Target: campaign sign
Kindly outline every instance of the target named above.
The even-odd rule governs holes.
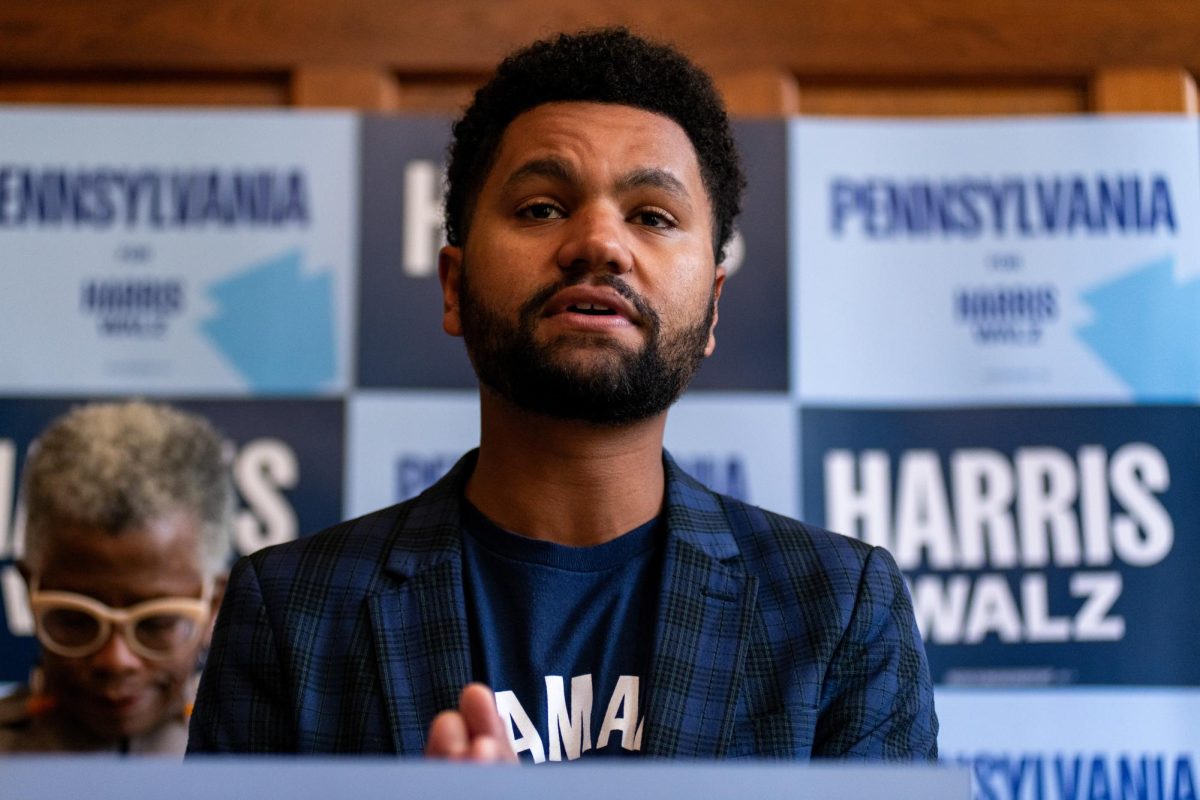
[[[1116,407],[881,411],[804,409],[803,504],[814,522],[889,549],[908,578],[935,682],[951,685],[1043,685],[1087,684],[1184,686],[1200,684],[1200,607],[1195,602],[1195,569],[1200,560],[1200,506],[1200,406]]]
[[[477,392],[397,392],[363,391],[349,401],[348,424],[347,515],[353,517],[411,498],[440,478],[466,451],[479,446],[479,404]],[[789,516],[795,512],[795,412],[786,396],[753,396],[699,393],[683,398],[670,412],[664,445],[684,470],[712,489]]]
[[[0,346],[0,391],[10,394],[181,393],[228,394],[335,394],[348,386],[349,324],[356,249],[356,117],[342,113],[9,109],[0,111]]]
[[[451,120],[444,118],[365,117],[362,121],[362,233],[357,382],[361,387],[465,389],[477,385],[461,341],[442,332],[442,297],[437,274],[437,251],[445,243],[442,227],[443,177]],[[734,124],[749,180],[739,232],[728,249],[726,264],[728,276],[721,300],[716,352],[704,365],[695,381],[695,389],[787,390],[787,179],[779,166],[786,158],[786,126],[780,121],[747,121]]]
[[[172,405],[207,417],[236,447],[232,475],[240,501],[233,533],[234,555],[244,555],[268,545],[287,541],[331,525],[342,519],[343,432],[343,402],[339,400],[172,400]],[[18,497],[19,476],[30,443],[50,422],[85,399],[0,399],[0,596],[5,624],[0,627],[0,682],[24,680],[35,652],[25,586],[12,562],[23,553],[23,514]]]
[[[477,391],[359,391],[348,404],[346,493],[348,517],[356,517],[413,497],[442,477],[466,451],[479,446],[480,437],[479,400]]]
[[[716,331],[717,347],[696,376],[691,390],[749,390],[782,392],[788,390],[788,195],[787,172],[779,166],[787,162],[787,124],[778,120],[737,120],[732,125],[748,182],[741,215],[735,220],[737,232],[726,253],[727,277],[719,305],[719,319]]]
[[[442,223],[445,159],[452,120],[444,117],[365,117],[361,120],[361,261],[357,371],[357,385],[370,388],[419,387],[463,389],[475,387],[475,378],[460,339],[445,334],[442,329],[443,302],[437,270],[438,250],[445,244]]]
[[[1200,691],[1195,688],[1089,688],[988,690],[938,687],[935,700],[940,724],[939,751],[942,762],[967,764],[971,769],[976,800],[1082,800],[1086,799],[1195,800],[1200,779]]]
[[[664,444],[680,467],[710,489],[787,516],[796,516],[796,413],[787,395],[698,393],[687,394],[669,412]]]
[[[1200,127],[1194,117],[1107,117],[891,121],[793,120],[791,130],[793,276],[793,369],[803,401],[838,404],[879,405],[1188,402],[1200,400]]]

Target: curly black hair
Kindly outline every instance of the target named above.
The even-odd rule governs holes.
[[[519,114],[545,103],[571,101],[611,103],[643,109],[670,118],[686,132],[696,152],[714,216],[714,253],[717,263],[722,263],[740,205],[745,181],[724,106],[709,76],[674,48],[645,40],[620,27],[565,34],[536,42],[506,57],[491,80],[479,89],[461,119],[454,124],[448,164],[445,215],[447,240],[458,247],[466,240],[473,205],[489,171],[505,129]]]

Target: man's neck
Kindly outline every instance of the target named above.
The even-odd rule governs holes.
[[[593,546],[613,539],[655,517],[661,510],[665,490],[661,448],[666,413],[634,425],[614,427],[544,417],[526,412],[484,391],[482,395],[481,446],[478,460],[466,489],[467,500],[500,527],[525,536],[572,546]]]

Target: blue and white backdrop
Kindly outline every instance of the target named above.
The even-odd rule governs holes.
[[[1200,600],[1193,577],[1200,568],[1200,126],[1185,117],[903,121],[804,119],[736,123],[751,185],[723,299],[718,350],[670,417],[667,446],[691,472],[715,489],[890,548],[908,577],[934,674],[945,758],[973,763],[979,798],[1195,798],[1200,732]],[[235,544],[241,554],[411,496],[439,477],[478,436],[477,399],[461,343],[442,334],[436,268],[447,119],[329,113],[105,111],[0,109],[0,682],[22,681],[33,656],[29,615],[13,562],[23,538],[16,482],[30,441],[51,418],[88,399],[134,395],[164,398],[208,415],[237,446],[235,476],[242,503]]]

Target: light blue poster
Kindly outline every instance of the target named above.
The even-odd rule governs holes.
[[[793,278],[793,372],[799,397],[806,402],[877,405],[1194,402],[1200,398],[1200,128],[1194,117],[1129,117],[930,121],[794,120],[791,131]]]
[[[259,112],[8,109],[0,112],[0,390],[6,394],[168,393],[245,394],[335,394],[347,388],[348,336],[357,230],[356,118],[348,114]]]
[[[751,393],[729,393],[688,391],[670,411],[666,428],[664,445],[681,468],[710,489],[780,514],[796,517],[797,459],[795,449],[797,420],[794,407],[785,394]]]
[[[1197,797],[1200,762],[1200,690],[1193,688],[968,689],[937,687],[936,702],[940,721],[939,746],[943,762],[970,764],[976,800],[1079,800],[1095,798],[1158,800],[1189,800]]]
[[[349,400],[347,424],[347,516],[356,516],[411,498],[443,476],[465,452],[479,445],[479,399],[476,391],[425,390],[360,390]],[[665,438],[665,446],[683,469],[710,488],[779,513],[794,515],[796,494],[795,411],[787,396],[690,392],[670,411]]]
[[[479,444],[479,397],[475,390],[360,390],[348,401],[347,430],[346,517],[356,517],[414,497],[442,477],[462,455]]]

